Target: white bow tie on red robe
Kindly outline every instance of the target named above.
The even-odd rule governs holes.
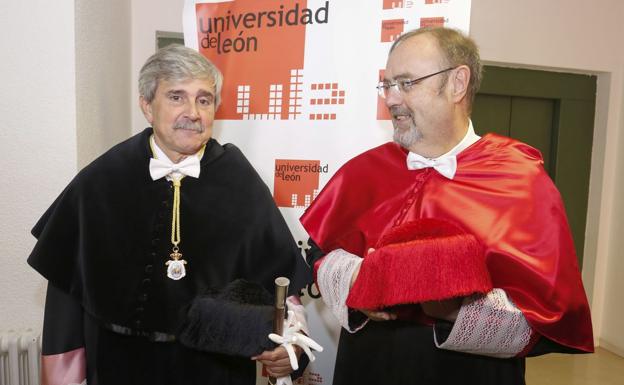
[[[414,170],[431,167],[432,168],[445,177],[452,180],[456,172],[457,166],[457,161],[456,156],[446,156],[439,158],[432,159],[426,158],[417,154],[410,152],[407,157],[407,166],[409,170]]]

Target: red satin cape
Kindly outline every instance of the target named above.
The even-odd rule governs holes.
[[[457,155],[458,167],[454,180],[447,179],[432,169],[408,170],[406,166],[406,151],[396,144],[388,143],[363,153],[346,163],[331,179],[300,220],[311,237],[325,253],[340,248],[362,257],[388,229],[406,222],[421,218],[435,218],[451,221],[477,236],[486,247],[486,262],[494,287],[504,289],[536,332],[562,345],[588,352],[594,351],[590,311],[582,283],[572,239],[560,194],[543,168],[543,161],[539,151],[518,141],[493,134],[488,134]]]

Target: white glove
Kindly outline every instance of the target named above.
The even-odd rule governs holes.
[[[296,345],[300,346],[309,358],[311,363],[316,359],[310,348],[314,349],[315,351],[322,352],[324,348],[309,337],[301,333],[300,332],[303,326],[298,320],[297,322],[293,311],[288,311],[287,319],[284,322],[284,330],[282,336],[274,333],[269,334],[269,339],[285,348],[289,356],[290,363],[293,370],[299,369],[297,357],[295,353],[293,345]],[[293,385],[290,376],[279,377],[276,385]]]

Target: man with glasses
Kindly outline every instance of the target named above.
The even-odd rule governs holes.
[[[445,28],[424,28],[403,34],[391,47],[383,80],[377,87],[391,114],[394,128],[394,141],[365,152],[348,162],[335,174],[300,220],[310,235],[309,263],[313,265],[321,295],[343,328],[339,344],[333,384],[524,384],[525,356],[554,352],[592,352],[593,342],[589,308],[581,281],[573,244],[560,195],[544,170],[541,154],[532,147],[512,139],[492,134],[477,136],[469,116],[481,79],[482,68],[476,44],[458,31]],[[489,276],[487,290],[450,291],[447,297],[426,296],[428,291],[443,290],[455,285],[466,268],[455,268],[451,258],[464,252],[461,241],[453,250],[446,240],[456,238],[440,236],[449,229],[460,232],[462,239],[474,239],[482,246],[481,259]],[[408,299],[419,283],[422,296],[433,300],[404,300],[401,307],[385,299],[372,306],[348,306],[371,298],[358,296],[364,287],[372,297],[392,286],[392,296]],[[430,252],[409,256],[423,265],[415,271],[408,263],[393,264],[401,254],[387,250],[425,250],[425,244]],[[439,276],[417,275],[431,266],[442,269]],[[384,241],[399,234],[403,239],[386,247]]]

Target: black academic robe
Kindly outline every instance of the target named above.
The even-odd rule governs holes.
[[[82,170],[60,195],[35,226],[32,233],[38,240],[27,262],[47,279],[50,285],[45,324],[51,327],[60,323],[58,319],[63,308],[79,307],[73,322],[83,330],[72,330],[68,339],[48,338],[44,329],[44,354],[56,354],[78,347],[81,341],[74,336],[81,333],[87,357],[87,379],[89,383],[201,384],[254,384],[255,364],[247,358],[238,358],[198,352],[183,347],[175,341],[175,335],[184,319],[184,310],[193,298],[207,291],[220,289],[235,279],[241,278],[258,283],[272,293],[275,277],[285,276],[291,279],[290,294],[297,293],[310,279],[309,271],[268,189],[238,148],[231,144],[221,145],[212,138],[207,144],[201,162],[200,178],[185,177],[182,181],[180,206],[181,252],[187,263],[187,276],[177,281],[167,278],[165,264],[171,252],[172,184],[164,178],[154,181],[150,178],[148,165],[151,154],[149,139],[153,129],[149,128],[111,149]]]

